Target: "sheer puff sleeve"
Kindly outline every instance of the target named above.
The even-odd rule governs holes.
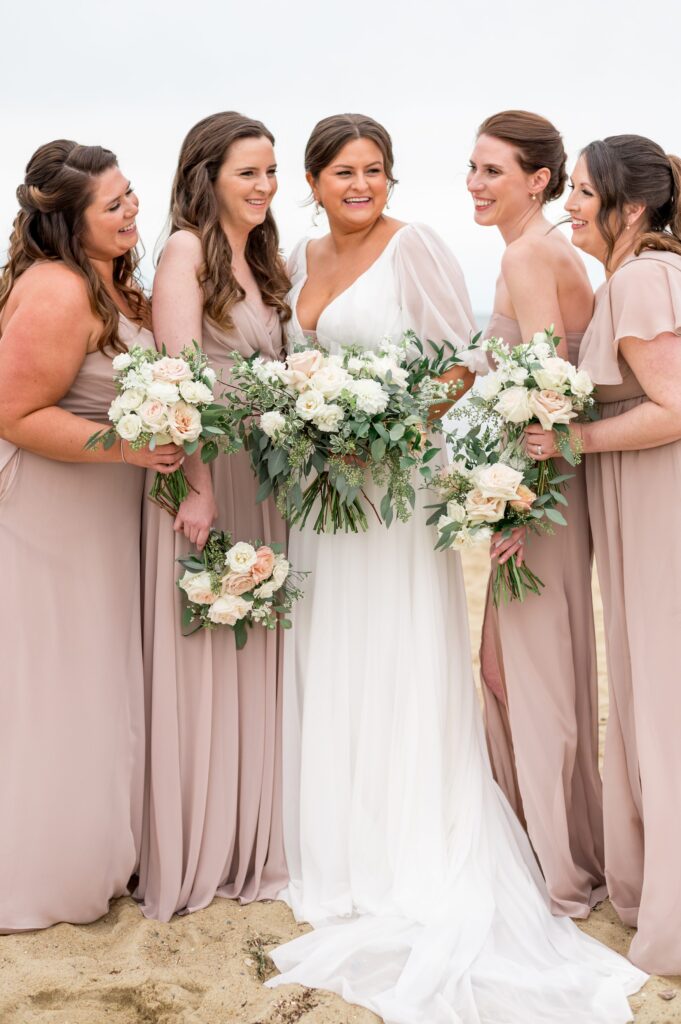
[[[419,339],[437,344],[446,339],[459,350],[467,347],[476,331],[474,318],[463,274],[457,260],[439,236],[429,227],[418,224],[411,224],[400,231],[394,259],[394,263],[405,329],[412,329]],[[489,370],[485,353],[475,352],[465,356],[465,363],[471,372],[483,374]]]
[[[626,261],[614,274],[598,295],[594,317],[583,339],[579,367],[586,369],[596,384],[615,385],[623,382],[623,366],[619,351],[619,344],[623,338],[634,338],[647,341],[667,332],[681,335],[681,256],[670,252],[646,250],[641,254]]]

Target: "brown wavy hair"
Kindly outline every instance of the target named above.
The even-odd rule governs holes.
[[[183,142],[172,188],[170,210],[170,234],[180,230],[189,230],[201,240],[203,255],[203,264],[198,275],[204,298],[204,313],[217,325],[226,330],[233,328],[231,312],[234,305],[247,295],[232,272],[232,250],[219,219],[219,210],[214,188],[214,184],[231,145],[239,139],[264,137],[274,144],[274,137],[264,124],[233,111],[227,111],[208,116],[192,127]],[[276,309],[282,322],[290,318],[291,313],[286,297],[290,284],[280,250],[278,230],[272,212],[268,209],[264,222],[251,230],[246,243],[245,256],[258,286],[264,303]]]
[[[4,308],[14,284],[25,271],[39,261],[61,261],[85,280],[92,312],[104,325],[97,345],[99,350],[126,351],[125,346],[119,339],[119,310],[83,249],[81,242],[85,212],[91,202],[96,178],[105,171],[118,165],[114,152],[99,146],[82,146],[71,140],[55,140],[40,147],[29,160],[24,179],[16,193],[20,208],[13,225],[7,261],[0,277],[0,311]],[[139,254],[133,249],[114,259],[114,285],[129,303],[135,322],[150,327],[150,305],[138,277]]]
[[[606,268],[610,265],[616,243],[626,229],[624,212],[626,205],[639,203],[645,206],[646,229],[637,241],[635,249],[636,256],[645,249],[670,251],[681,255],[681,158],[672,154],[666,154],[662,147],[648,138],[636,135],[619,135],[592,142],[582,150],[593,185],[601,201],[597,222],[607,246]],[[611,227],[614,218],[615,230]]]
[[[393,173],[394,161],[392,141],[389,133],[381,124],[370,117],[360,114],[345,113],[330,116],[323,119],[316,124],[306,145],[304,163],[306,171],[315,179],[330,164],[345,145],[357,139],[366,138],[374,142],[382,153],[385,171],[391,191],[398,182]]]
[[[548,185],[541,194],[542,205],[562,196],[567,180],[566,168],[567,156],[561,135],[550,121],[538,114],[521,110],[506,110],[491,116],[484,120],[478,129],[477,136],[486,135],[496,138],[513,146],[516,151],[516,157],[520,166],[525,173],[530,174],[547,167],[551,175]]]

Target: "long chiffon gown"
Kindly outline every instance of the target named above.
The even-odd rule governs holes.
[[[610,899],[625,924],[638,927],[628,956],[646,970],[664,975],[681,975],[681,708],[678,643],[681,626],[681,539],[678,508],[681,501],[681,441],[643,450],[606,452],[586,457],[589,509],[605,616],[610,698],[604,765],[605,861]],[[626,336],[648,341],[667,331],[681,336],[681,257],[672,253],[646,251],[624,262],[598,294],[595,315],[582,343],[581,365],[595,380],[602,419],[618,416],[649,399],[619,351],[619,341]]]
[[[182,595],[174,583],[184,571],[176,560],[191,549],[183,534],[173,531],[173,518],[149,502],[145,513],[144,643],[148,749],[143,842],[138,895],[145,915],[165,922],[176,912],[191,912],[207,906],[216,895],[248,901],[275,897],[288,878],[283,849],[281,814],[281,698],[282,647],[280,633],[253,628],[244,649],[237,653],[233,632],[226,627],[182,637]],[[286,543],[286,529],[271,500],[256,504],[257,483],[246,452],[220,457],[211,464],[218,515],[214,528],[231,531],[234,540]],[[267,317],[247,299],[233,307],[234,328],[228,334],[204,319],[202,344],[212,367],[226,380],[232,365],[231,351],[279,359],[282,347],[281,325],[274,309]]]
[[[559,471],[573,475],[565,486],[567,527],[556,526],[552,535],[527,534],[526,562],[545,584],[540,596],[529,595],[524,602],[501,603],[497,610],[488,587],[480,655],[487,739],[494,776],[520,820],[524,822],[542,870],[554,913],[585,918],[596,903],[605,898],[601,779],[598,767],[598,690],[596,649],[591,590],[591,546],[583,463],[574,468],[557,459]],[[495,313],[485,331],[485,337],[500,336],[512,347],[523,342],[518,322]],[[569,359],[576,365],[582,334],[568,334]]]
[[[291,532],[289,547],[294,562],[311,570],[305,599],[298,604],[285,652],[284,763],[285,848],[292,881],[284,894],[298,919],[311,922],[315,929],[271,953],[281,974],[267,984],[295,983],[332,990],[378,1014],[388,1024],[559,1024],[612,1024],[632,1019],[626,998],[646,977],[625,960],[578,931],[572,921],[551,917],[547,895],[529,843],[491,774],[473,678],[462,571],[458,554],[434,552],[434,529],[424,526],[429,495],[420,491],[413,519],[387,528],[373,521],[364,535],[316,535],[311,528]],[[317,329],[318,342],[331,351],[349,342],[371,348],[411,327],[423,338],[466,345],[474,323],[461,270],[438,236],[425,226],[409,225],[399,229],[375,263],[321,313]],[[307,275],[304,244],[294,251],[291,300],[294,310]],[[290,342],[302,342],[305,336],[294,314]]]
[[[43,928],[58,922],[87,923],[107,913],[110,898],[125,894],[138,859],[141,826],[144,756],[143,683],[140,614],[140,536],[144,472],[134,466],[59,462],[0,442],[0,555],[7,584],[0,591],[2,665],[0,683],[0,932]],[[87,355],[70,389],[59,404],[70,412],[106,424],[108,408],[115,395],[111,356],[98,351]],[[128,344],[154,345],[151,333],[120,318],[120,338]]]

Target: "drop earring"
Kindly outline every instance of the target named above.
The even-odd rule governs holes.
[[[322,208],[318,200],[315,200],[314,206],[314,210],[312,218],[312,223],[313,227],[317,227],[319,223],[319,217],[321,209]]]

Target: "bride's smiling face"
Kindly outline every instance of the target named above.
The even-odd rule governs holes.
[[[331,226],[348,231],[358,230],[369,226],[381,216],[388,199],[389,182],[386,174],[383,154],[377,144],[368,138],[359,138],[347,143],[315,179],[308,173],[308,181],[312,189],[315,200],[323,206]]]

